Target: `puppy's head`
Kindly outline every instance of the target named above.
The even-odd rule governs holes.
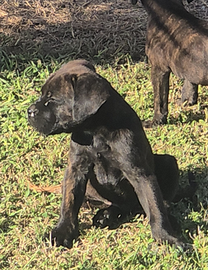
[[[109,87],[104,79],[96,73],[93,65],[84,60],[74,60],[63,66],[56,72],[52,74],[43,86],[41,90],[42,93],[40,98],[28,108],[28,119],[30,124],[40,132],[46,135],[55,134],[64,132],[68,133],[72,132],[75,128],[92,115],[96,113],[101,106],[108,98],[110,94],[109,91]]]

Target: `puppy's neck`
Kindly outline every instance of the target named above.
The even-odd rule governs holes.
[[[71,138],[73,141],[81,145],[92,145],[93,137],[92,133],[91,133],[87,131],[75,131],[77,132],[73,132]]]

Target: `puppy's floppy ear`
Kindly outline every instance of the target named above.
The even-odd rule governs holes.
[[[103,103],[107,100],[110,95],[110,91],[111,87],[109,83],[103,78],[97,74],[91,73],[83,73],[85,74],[71,76],[71,81],[74,92],[73,116],[73,120],[79,122],[83,121],[91,115],[96,113]]]

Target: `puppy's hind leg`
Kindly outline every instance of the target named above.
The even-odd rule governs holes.
[[[178,189],[179,183],[179,169],[175,157],[167,154],[154,154],[155,173],[157,178],[158,183],[163,196],[163,199],[166,201],[171,202],[174,197],[175,196]]]

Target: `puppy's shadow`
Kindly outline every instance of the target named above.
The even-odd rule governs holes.
[[[190,237],[197,236],[199,232],[199,229],[207,234],[208,226],[208,211],[207,213],[208,205],[208,196],[207,198],[208,190],[208,169],[206,166],[203,170],[199,169],[195,169],[196,182],[198,186],[196,192],[192,198],[185,198],[176,203],[171,203],[169,208],[171,214],[180,226],[180,232],[186,240],[186,241],[190,241]],[[183,175],[182,178],[187,179],[186,172],[182,172]],[[171,225],[174,226],[174,224]]]
[[[173,203],[172,202],[168,208],[169,218],[171,224],[174,231],[177,235],[185,240],[185,242],[192,243],[192,237],[197,236],[200,228],[200,231],[204,231],[206,233],[208,229],[208,215],[207,211],[208,205],[206,186],[208,186],[208,177],[207,179],[208,168],[205,168],[202,172],[200,169],[195,171],[196,176],[196,180],[198,184],[198,188],[196,192],[192,198],[184,198],[177,202]],[[87,230],[93,228],[93,218],[98,211],[97,207],[85,204],[81,207],[85,212],[83,216],[84,221],[80,222],[79,228],[82,234],[85,235],[87,234]],[[135,216],[130,218],[124,221],[113,228],[108,228],[109,230],[116,229],[120,227],[126,223],[131,223],[134,227],[137,221],[142,214],[135,214]],[[187,179],[187,172],[181,172],[182,178]],[[145,214],[141,216],[145,219]],[[200,180],[204,178],[204,181]]]

